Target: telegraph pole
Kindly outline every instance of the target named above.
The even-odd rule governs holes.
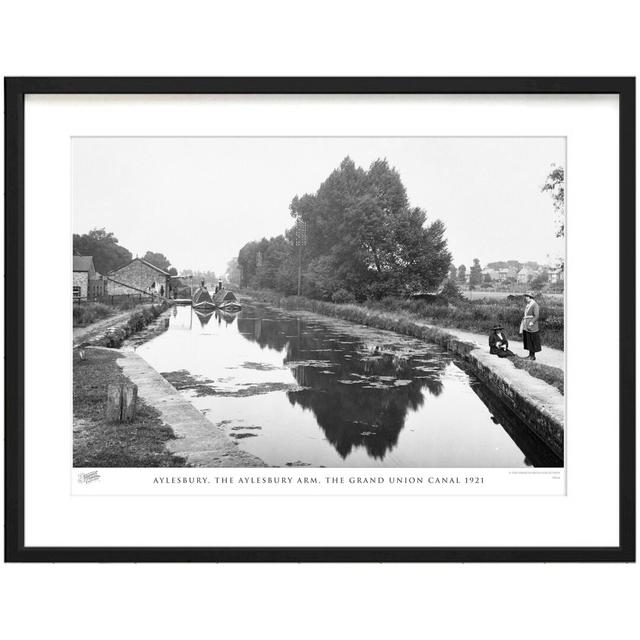
[[[306,234],[306,223],[302,218],[298,217],[296,222],[295,235],[295,241],[298,247],[298,283],[297,294],[299,298],[301,294],[302,263],[302,250],[303,246],[306,246],[307,239]]]

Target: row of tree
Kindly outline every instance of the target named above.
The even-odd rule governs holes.
[[[118,238],[111,232],[107,232],[104,228],[91,230],[86,234],[73,234],[73,250],[78,255],[92,256],[96,270],[104,275],[125,265],[133,259],[132,253],[127,249],[119,244]],[[162,253],[147,251],[142,258],[157,267],[166,271],[173,275],[177,275],[177,269],[172,267],[168,258]]]
[[[338,301],[359,300],[437,289],[447,276],[451,260],[446,241],[444,224],[439,220],[427,223],[426,213],[420,208],[410,206],[405,188],[397,171],[389,166],[386,160],[375,160],[367,170],[357,166],[348,156],[328,177],[315,193],[294,197],[290,205],[290,212],[296,223],[282,235],[245,244],[240,251],[237,259],[242,286],[268,287],[290,294],[297,292],[299,270],[302,274],[302,294],[311,297]]]
[[[463,284],[467,282],[467,267],[462,263],[457,269],[452,263],[449,267],[449,280]],[[480,285],[483,281],[483,274],[479,259],[475,258],[469,272],[469,284],[475,286]]]

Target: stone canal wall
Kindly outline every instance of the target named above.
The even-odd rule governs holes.
[[[222,429],[211,422],[192,404],[181,396],[179,392],[140,356],[133,352],[121,351],[118,363],[121,367],[125,376],[138,386],[138,395],[150,405],[159,411],[161,420],[173,430],[176,439],[167,442],[166,447],[171,453],[184,458],[189,466],[202,467],[262,467],[267,466],[261,459],[240,449]]]
[[[516,369],[508,359],[500,359],[481,349],[452,337],[445,344],[449,350],[455,353],[464,360],[470,370],[489,387],[508,408],[516,415],[560,458],[564,459],[564,433],[565,403],[564,396],[556,389],[545,382],[530,375],[524,370]]]
[[[476,344],[461,340],[444,329],[408,318],[355,305],[343,305],[300,298],[283,298],[279,301],[271,300],[267,302],[294,312],[302,310],[358,323],[411,336],[441,345],[454,353],[465,362],[468,370],[484,382],[505,405],[529,427],[531,431],[559,457],[564,459],[564,439],[565,405],[564,397],[556,388],[516,367],[507,359],[501,359],[488,353],[488,349],[479,348]],[[260,301],[260,296],[247,295],[250,299]]]

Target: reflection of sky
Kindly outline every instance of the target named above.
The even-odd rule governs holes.
[[[189,388],[182,392],[214,423],[226,422],[223,427],[229,434],[248,433],[253,435],[238,440],[238,445],[272,465],[301,462],[314,466],[341,467],[387,466],[392,467],[524,467],[524,455],[500,425],[494,424],[487,408],[473,391],[467,375],[452,362],[442,361],[438,377],[431,382],[438,385],[436,395],[422,385],[423,400],[412,410],[405,390],[368,390],[374,407],[391,397],[406,411],[404,425],[389,444],[382,459],[371,456],[361,443],[365,437],[360,432],[344,459],[329,441],[316,419],[316,412],[331,406],[334,381],[315,390],[310,403],[290,402],[286,389],[242,397],[207,395],[199,397]],[[193,376],[211,380],[216,391],[233,392],[250,385],[277,383],[299,387],[291,370],[283,363],[293,340],[291,316],[286,323],[276,323],[273,310],[263,322],[219,323],[215,316],[203,327],[189,307],[178,307],[175,316],[170,315],[170,329],[139,348],[139,354],[160,372],[188,371]],[[342,340],[349,353],[331,351],[331,360],[340,362],[345,354],[357,359],[355,348],[366,344],[367,350],[381,344],[384,349],[400,349],[405,353],[412,344],[424,354],[425,343],[393,334],[330,321],[325,324],[314,317],[308,336],[317,349],[319,339],[336,348],[336,340]],[[246,320],[264,314],[266,310],[246,308],[238,318]],[[350,326],[356,336],[350,339],[336,333],[336,325],[341,331]],[[306,335],[304,323],[295,322],[295,329]],[[358,431],[366,433],[372,428],[363,425]],[[350,392],[341,395],[342,408]],[[427,346],[436,356],[440,348]],[[312,357],[323,359],[321,351]],[[253,335],[246,328],[254,326]],[[407,378],[404,371],[397,378]],[[381,397],[375,394],[396,394]]]

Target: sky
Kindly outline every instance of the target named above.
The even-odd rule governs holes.
[[[550,195],[540,191],[552,164],[565,167],[565,138],[374,138],[74,138],[72,142],[72,186],[73,232],[83,234],[96,227],[110,230],[133,255],[143,256],[147,250],[164,253],[179,271],[185,269],[225,272],[227,263],[246,242],[280,234],[293,223],[288,206],[294,196],[314,192],[347,155],[365,169],[377,158],[385,158],[400,174],[411,204],[427,211],[427,221],[439,219],[446,224],[446,236],[455,265],[470,265],[475,257],[482,263],[508,259],[543,262],[564,255],[564,242],[555,238],[554,213]]]

